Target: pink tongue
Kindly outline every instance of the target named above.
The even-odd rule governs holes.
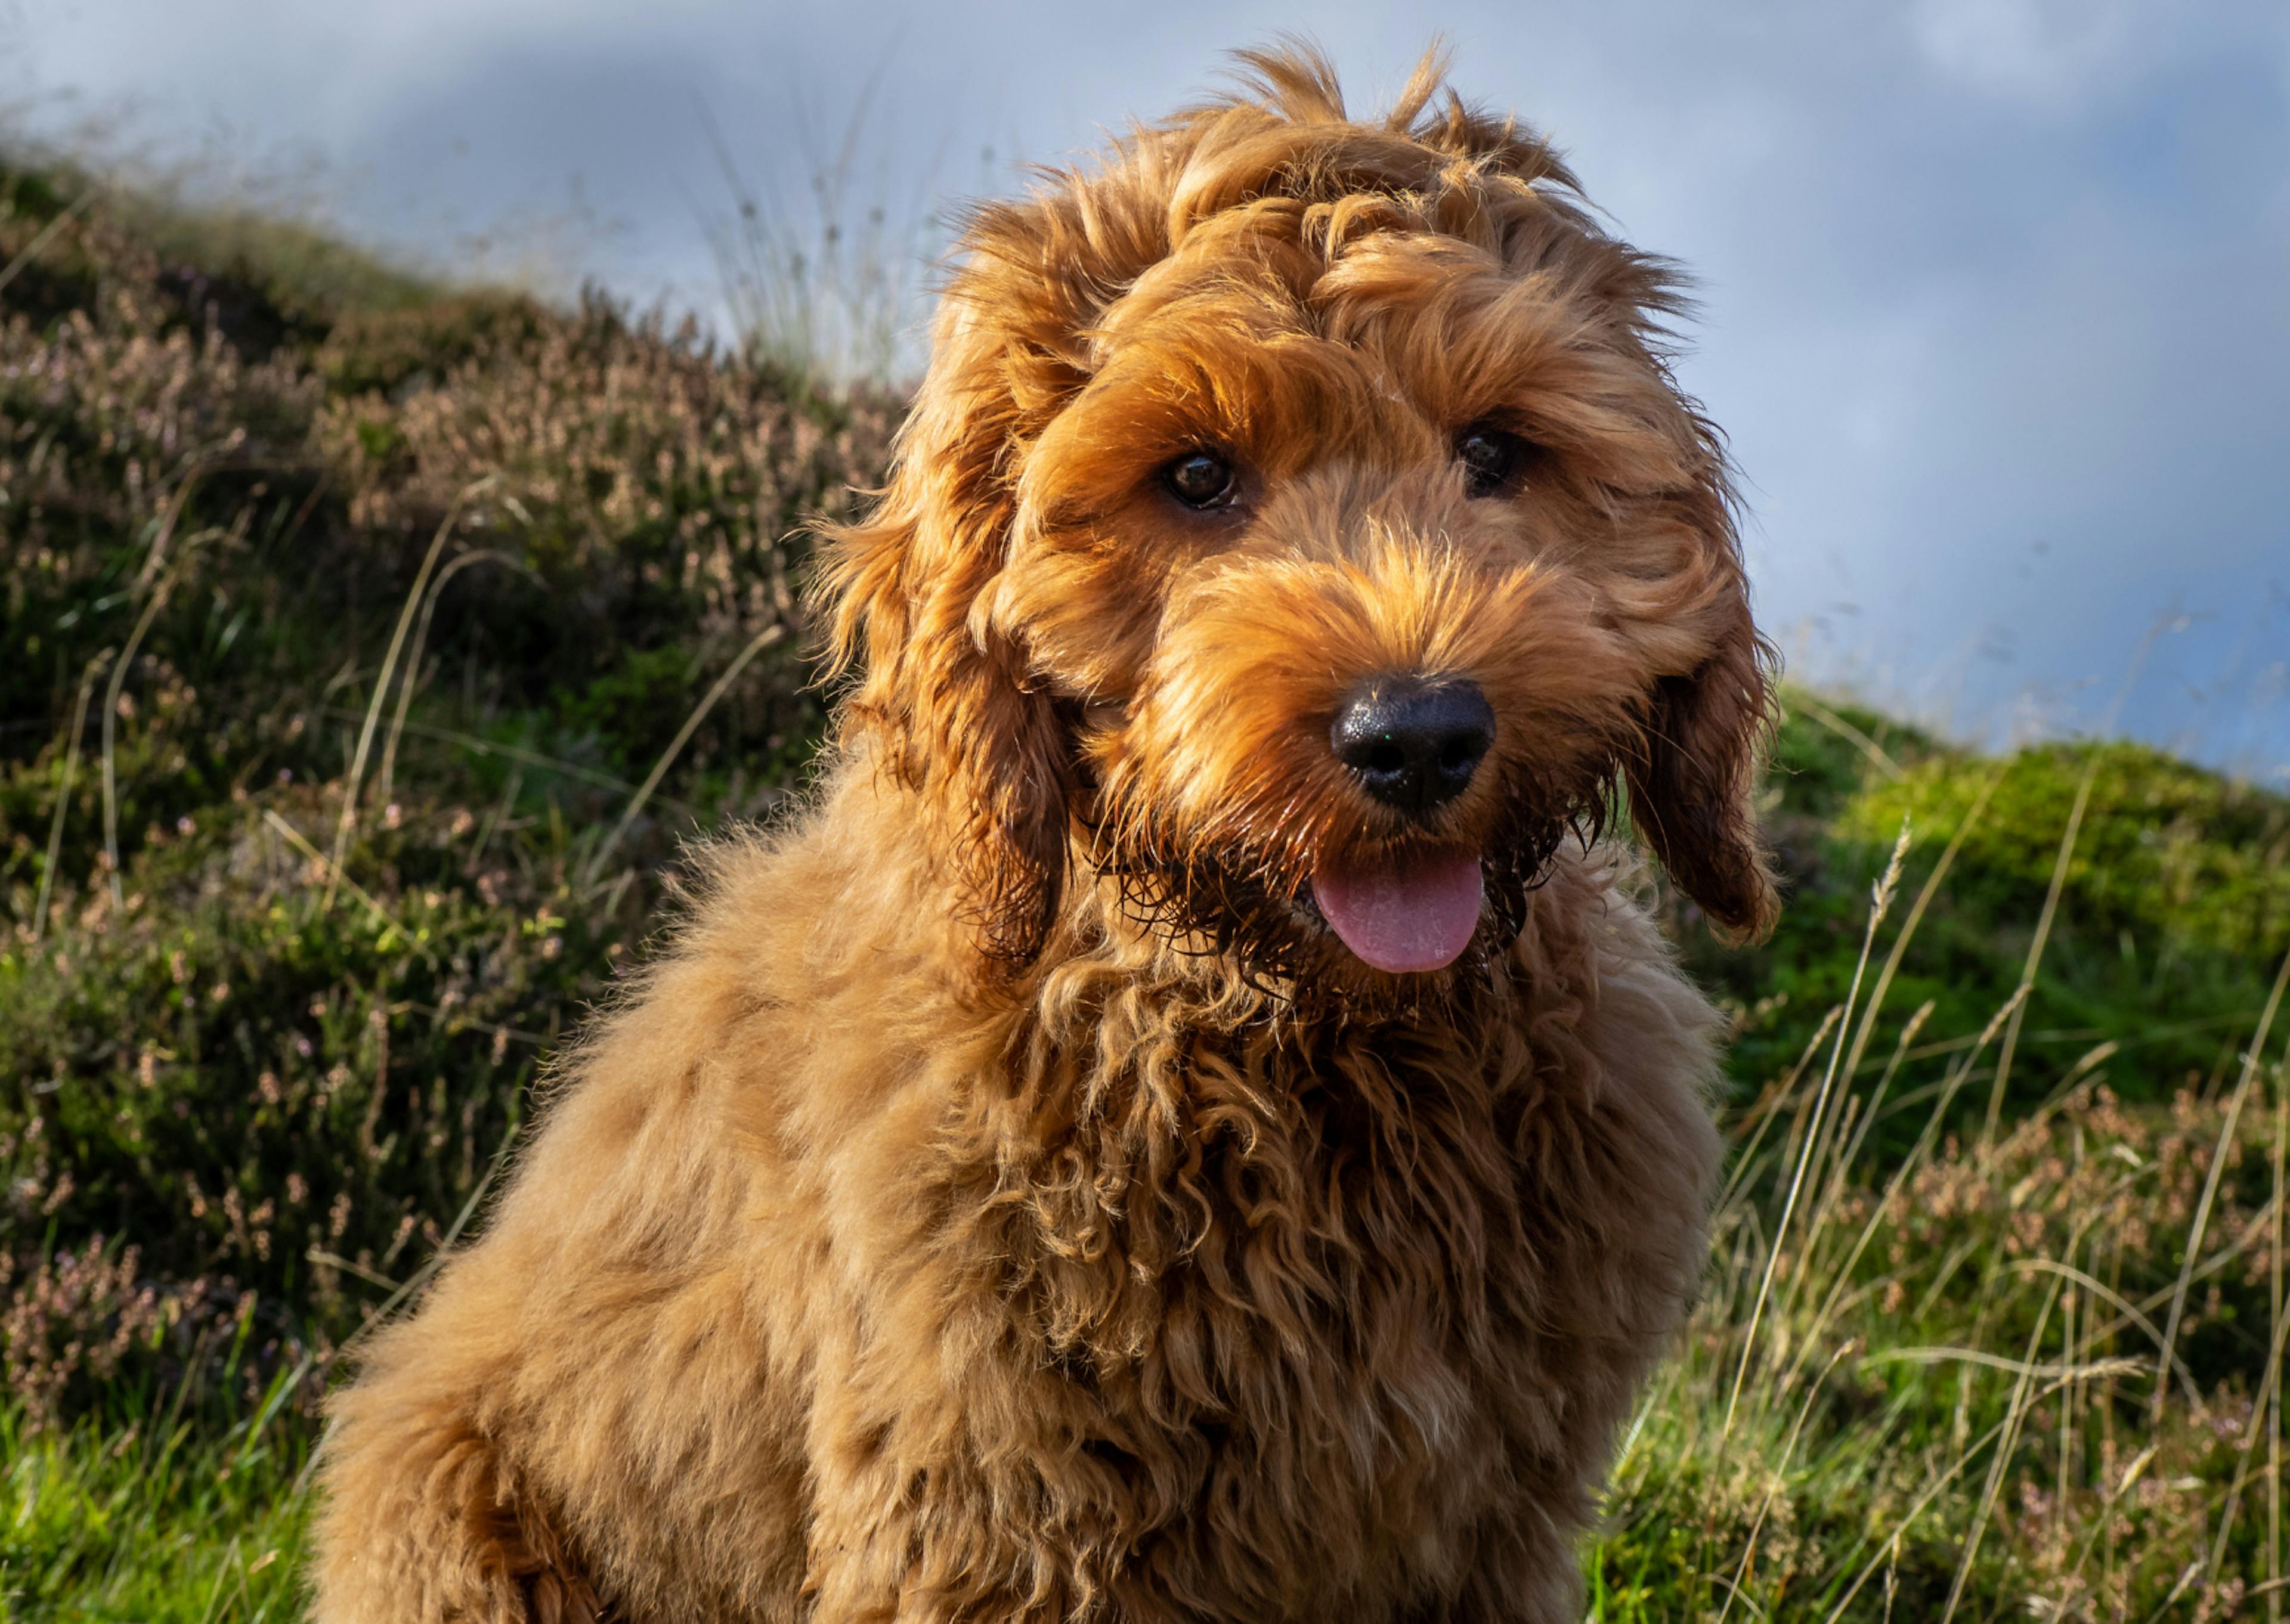
[[[1483,894],[1481,868],[1477,855],[1451,852],[1403,865],[1346,871],[1324,867],[1313,875],[1313,895],[1324,916],[1348,947],[1370,966],[1391,972],[1425,972],[1445,967],[1461,954],[1477,929]]]

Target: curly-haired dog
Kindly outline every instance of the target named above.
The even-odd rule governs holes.
[[[1325,63],[1299,52],[1254,54],[1249,91],[1121,139],[1103,164],[973,215],[893,479],[870,518],[831,535],[821,588],[842,660],[861,665],[809,808],[779,831],[716,845],[701,902],[644,985],[589,1036],[484,1239],[452,1261],[420,1315],[382,1336],[336,1412],[316,1581],[321,1620],[1565,1620],[1578,1616],[1575,1550],[1621,1422],[1695,1291],[1718,1143],[1706,1108],[1716,1028],[1595,834],[1615,788],[1677,885],[1723,926],[1760,928],[1774,900],[1746,798],[1767,694],[1716,437],[1666,372],[1659,323],[1677,303],[1669,270],[1600,230],[1552,150],[1515,124],[1442,100],[1429,63],[1381,122],[1349,121]]]

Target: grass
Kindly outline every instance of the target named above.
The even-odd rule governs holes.
[[[1589,1557],[1599,1620],[1725,1618],[2102,1620],[2230,1617],[2262,1591],[2270,1617],[2279,1610],[2281,1255],[2285,1079],[2278,1015],[2286,957],[2225,1096],[2183,1091],[2166,1112],[2128,1107],[2110,1084],[2122,1052],[2110,1041],[2085,1051],[2043,1105],[1974,1138],[1955,1107],[1994,1074],[1996,1044],[2022,1002],[2015,993],[1921,1090],[1901,1088],[1934,1006],[1924,1004],[1904,1022],[1870,1090],[1837,1086],[1877,1023],[1883,994],[1867,980],[1898,884],[1904,838],[1872,896],[1854,980],[1803,1066],[1734,1118],[1734,1191],[1718,1215],[1716,1279],[1683,1349],[1649,1394],[1616,1470],[1611,1528]],[[1905,1153],[1870,1152],[1889,1111],[1921,1124]]]
[[[643,952],[682,835],[769,810],[803,772],[823,713],[801,662],[799,518],[878,478],[898,401],[810,381],[782,326],[732,352],[596,298],[564,309],[503,291],[433,286],[304,232],[151,210],[44,161],[0,159],[0,1618],[222,1619],[293,1613],[318,1402],[361,1332],[414,1292],[516,1139],[540,1067],[600,989]],[[1587,1572],[1600,1620],[2279,1618],[2281,1597],[2279,1356],[2290,803],[2128,743],[2079,743],[1983,757],[1830,698],[1796,693],[1778,734],[1766,816],[1792,890],[1781,932],[1755,950],[1722,949],[1676,899],[1661,900],[1690,966],[1733,1012],[1732,1167],[1707,1297],[1629,1434]]]
[[[35,1423],[20,1406],[0,1407],[0,1618],[141,1620],[160,1618],[293,1619],[300,1616],[303,1599],[298,1561],[310,1506],[295,1484],[308,1440],[263,1423],[263,1407],[215,1435],[164,1407],[137,1420],[83,1423],[67,1428]],[[283,1401],[287,1376],[280,1376],[266,1398]]]

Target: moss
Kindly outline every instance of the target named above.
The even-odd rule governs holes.
[[[1849,707],[1830,713],[1865,739],[1858,743],[1801,708],[1784,721],[1774,748],[1766,815],[1788,892],[1774,937],[1753,949],[1731,948],[1683,928],[1691,964],[1734,1008],[1741,1030],[1728,1062],[1743,1093],[1754,1093],[1792,1068],[1829,1010],[1846,1000],[1870,912],[1870,894],[1906,820],[1912,836],[1899,895],[1874,948],[1867,993],[1940,856],[1977,804],[1984,804],[1902,956],[1869,1052],[1872,1076],[1912,1012],[1929,1000],[1934,1041],[1956,1041],[1978,1031],[2013,994],[2032,949],[2054,866],[2086,769],[2093,784],[2036,982],[2019,1028],[2008,1095],[2021,1108],[2044,1099],[2094,1046],[2110,1042],[2137,1062],[2118,1083],[2126,1096],[2160,1102],[2182,1087],[2215,1086],[2247,1039],[2290,935],[2290,801],[2135,744],[2045,745],[1998,758],[1958,749]],[[1987,1092],[1971,1089],[1962,1108],[1984,1113]]]
[[[1934,760],[1853,797],[1837,822],[1838,838],[1875,845],[1905,818],[1927,829],[1954,829],[1993,777],[1987,809],[1965,842],[1962,859],[1996,910],[2032,916],[2043,904],[2078,793],[2088,778],[2087,802],[2065,874],[2062,899],[2073,927],[2094,932],[2131,932],[2160,947],[2266,959],[2290,948],[2290,799],[2217,775],[2139,744],[2048,746],[2019,753],[2001,772],[1988,761]]]

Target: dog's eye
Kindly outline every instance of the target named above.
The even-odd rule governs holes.
[[[1209,509],[1229,506],[1236,494],[1233,467],[1224,459],[1206,451],[1193,451],[1177,459],[1164,469],[1163,479],[1173,494],[1190,507]]]
[[[1455,455],[1465,469],[1468,492],[1475,498],[1493,495],[1509,483],[1527,460],[1529,444],[1517,435],[1485,425],[1475,425],[1463,430],[1455,442]]]

